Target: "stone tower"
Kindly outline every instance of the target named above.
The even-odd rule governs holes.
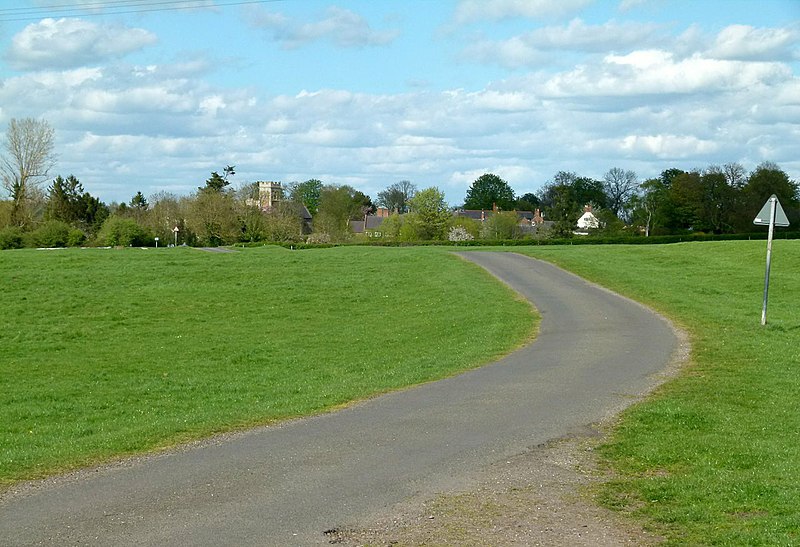
[[[262,209],[268,209],[273,207],[278,202],[282,200],[282,188],[280,182],[267,181],[269,182],[260,181],[258,184],[259,186],[259,204]]]

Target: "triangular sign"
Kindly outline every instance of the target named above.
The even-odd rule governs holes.
[[[771,203],[774,198],[776,204],[774,225],[778,227],[786,227],[790,225],[787,217],[776,195],[774,193],[767,201],[756,217],[753,222],[756,225],[760,225],[769,226],[770,222],[771,207]]]

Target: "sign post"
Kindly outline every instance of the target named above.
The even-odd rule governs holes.
[[[172,231],[173,231],[174,235],[174,242],[175,240],[174,246],[177,247],[177,241],[179,229],[178,226],[175,226]]]
[[[759,225],[768,225],[768,238],[765,280],[761,321],[762,326],[766,325],[766,316],[768,296],[773,234],[775,225],[784,227],[789,226],[789,222],[782,208],[776,195],[774,193],[768,200],[754,220],[754,224]]]

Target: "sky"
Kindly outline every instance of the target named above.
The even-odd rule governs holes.
[[[234,186],[265,179],[287,183],[317,178],[327,184],[350,185],[373,197],[391,184],[407,179],[419,188],[438,187],[452,206],[462,203],[472,182],[486,172],[503,177],[518,195],[537,191],[562,170],[597,179],[614,167],[635,171],[642,181],[670,168],[693,169],[739,161],[748,171],[765,161],[774,162],[800,182],[800,0],[260,0],[0,0],[0,127],[3,134],[11,118],[44,118],[55,129],[57,162],[50,175],[75,175],[90,193],[107,202],[127,202],[136,192],[190,194],[216,171],[235,165]]]

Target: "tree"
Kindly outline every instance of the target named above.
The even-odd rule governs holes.
[[[526,193],[521,196],[517,198],[514,204],[514,209],[520,211],[533,211],[540,207],[540,200],[535,194],[531,193]]]
[[[409,202],[410,211],[414,214],[417,225],[419,239],[426,240],[446,240],[447,225],[452,216],[445,201],[444,193],[434,186],[418,192]]]
[[[604,176],[603,187],[608,200],[608,208],[618,217],[627,217],[627,205],[631,197],[635,194],[638,187],[637,175],[634,171],[614,167],[607,172]]]
[[[464,208],[476,210],[493,209],[495,205],[502,210],[513,210],[515,198],[513,191],[506,181],[494,174],[488,173],[477,178],[467,192]]]
[[[54,149],[54,131],[47,121],[26,118],[21,120],[12,119],[9,123],[4,144],[4,151],[0,165],[3,187],[9,192],[12,202],[11,220],[14,225],[24,226],[33,220],[29,205],[33,188],[44,180],[55,163]]]
[[[220,192],[230,184],[229,176],[235,175],[235,167],[229,165],[222,169],[224,174],[222,177],[217,171],[213,171],[210,178],[206,182],[206,186],[198,188],[201,190]]]
[[[57,220],[69,223],[72,223],[79,219],[80,215],[81,200],[83,192],[83,187],[76,177],[70,175],[67,179],[57,176],[48,189],[48,200],[45,215],[45,219],[50,220]]]
[[[322,187],[318,212],[314,222],[314,231],[328,234],[333,240],[349,238],[351,234],[350,225],[351,220],[362,220],[365,215],[373,210],[370,198],[361,192],[347,185],[338,186],[334,185],[330,185]]]
[[[71,175],[65,179],[60,176],[56,177],[48,189],[48,195],[47,204],[44,216],[46,220],[60,220],[91,234],[96,234],[109,214],[109,208],[97,198],[84,191],[82,184],[75,176]]]
[[[740,163],[727,163],[721,169],[726,179],[729,186],[738,189],[742,189],[747,182],[747,174],[745,169]]]
[[[377,205],[387,208],[391,212],[404,213],[408,213],[408,208],[409,200],[416,194],[417,190],[416,186],[407,180],[403,180],[389,186],[383,191],[378,193]]]
[[[500,212],[490,215],[483,223],[481,229],[481,236],[485,239],[503,240],[504,239],[517,239],[520,235],[519,218],[515,212],[511,211]]]
[[[140,190],[130,199],[130,207],[135,210],[143,211],[147,210],[148,206],[147,200]]]
[[[323,183],[317,179],[310,179],[301,183],[293,183],[289,188],[289,199],[296,202],[304,205],[312,216],[316,215],[319,208]]]
[[[608,207],[608,197],[604,189],[602,181],[598,181],[587,177],[578,177],[572,184],[574,194],[574,198],[582,210],[583,206],[591,204],[594,208],[603,208]]]
[[[303,219],[300,208],[301,204],[291,201],[279,201],[268,214],[260,212],[262,216],[263,222],[260,227],[263,232],[261,239],[274,242],[293,242],[300,241],[303,237]]]
[[[800,196],[798,190],[798,183],[789,179],[788,175],[773,162],[765,162],[758,165],[748,178],[747,183],[743,189],[745,205],[748,218],[750,223],[772,193],[776,195],[785,211],[790,222],[794,226],[800,219]]]
[[[98,240],[103,244],[111,246],[141,246],[150,245],[153,240],[152,235],[134,219],[121,217],[116,215],[108,218],[100,230],[98,236]]]
[[[215,246],[229,244],[237,241],[241,232],[241,228],[233,197],[230,193],[225,192],[209,191],[201,189],[196,195],[194,200],[190,203],[187,220],[187,226],[200,240],[205,245]]]

